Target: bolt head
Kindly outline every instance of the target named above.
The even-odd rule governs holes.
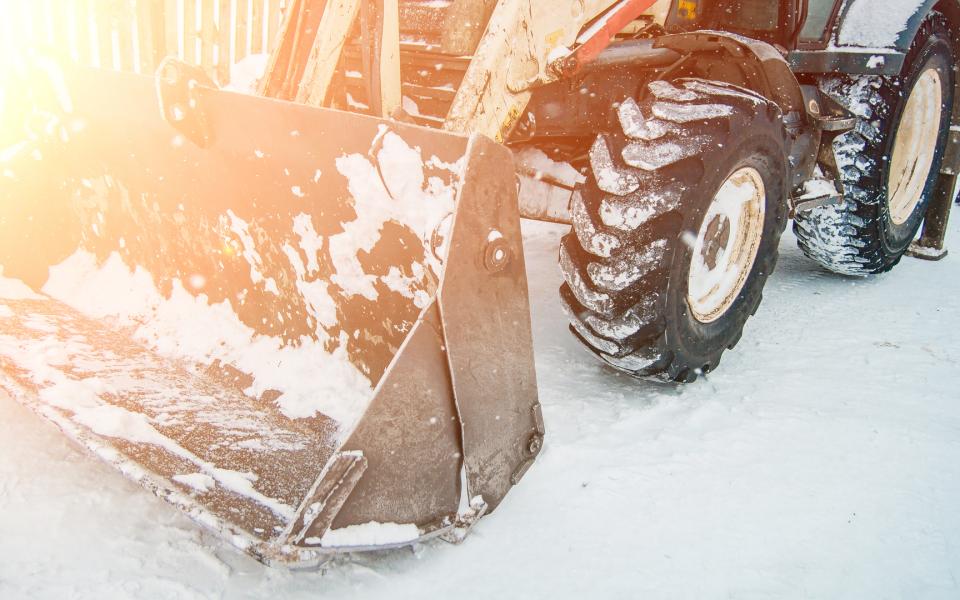
[[[485,268],[491,273],[497,273],[503,271],[509,263],[511,258],[510,248],[505,239],[501,237],[488,241],[485,247],[483,260]]]
[[[543,436],[538,433],[535,433],[530,436],[527,447],[528,452],[532,455],[538,454],[541,449],[543,444]]]

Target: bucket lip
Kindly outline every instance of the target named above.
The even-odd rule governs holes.
[[[0,388],[8,392],[11,397],[38,415],[51,422],[69,438],[99,459],[116,468],[127,478],[144,487],[158,497],[181,509],[195,522],[218,535],[237,548],[246,551],[264,543],[248,532],[232,525],[214,514],[193,498],[177,489],[164,478],[116,450],[112,445],[42,402],[32,393],[13,380],[4,372],[0,370]]]
[[[319,565],[338,554],[367,552],[402,549],[416,544],[423,543],[442,537],[456,528],[456,524],[452,523],[447,524],[437,523],[426,527],[418,526],[421,532],[419,537],[401,542],[396,542],[379,545],[305,546],[297,546],[289,544],[278,544],[260,543],[246,551],[268,566],[282,566],[303,569],[308,569]]]
[[[72,441],[100,460],[114,467],[124,476],[185,513],[191,520],[238,550],[248,554],[269,566],[281,566],[306,569],[321,564],[333,555],[349,552],[364,552],[402,548],[436,538],[453,529],[455,524],[442,522],[417,526],[422,535],[408,541],[376,545],[340,546],[302,546],[286,543],[283,534],[277,534],[269,540],[263,541],[245,530],[216,515],[191,496],[178,490],[168,479],[148,469],[120,452],[108,442],[71,420],[55,409],[48,406],[4,372],[0,370],[0,387],[19,403],[55,425]]]

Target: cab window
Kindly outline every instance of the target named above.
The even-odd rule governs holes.
[[[819,41],[824,38],[826,29],[835,6],[837,0],[808,0],[808,12],[806,22],[801,32],[800,37],[800,41],[813,42]]]

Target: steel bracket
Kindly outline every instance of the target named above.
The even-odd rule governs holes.
[[[960,127],[952,126],[950,130],[942,166],[940,172],[945,175],[960,175]]]
[[[446,351],[456,407],[462,430],[463,461],[469,498],[482,497],[492,512],[540,451],[544,431],[537,394],[529,303],[512,154],[507,148],[481,135],[471,136],[467,150],[467,167],[459,195],[445,273],[440,287],[439,300]]]
[[[309,531],[326,532],[367,468],[367,462],[360,450],[352,452],[341,452],[328,464],[324,473],[317,479],[312,490],[305,498],[295,519],[289,525],[287,533],[288,544],[296,544],[303,543]]]
[[[946,257],[945,240],[949,215],[954,197],[958,176],[954,174],[950,175],[941,173],[924,217],[923,227],[921,237],[910,245],[906,254],[914,258],[930,261],[939,261]]]
[[[457,545],[463,542],[473,527],[487,511],[490,506],[478,496],[471,501],[467,509],[460,512],[452,526],[440,536],[442,540],[452,544]]]

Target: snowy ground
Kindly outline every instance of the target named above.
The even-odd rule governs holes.
[[[51,427],[7,397],[0,398],[0,598],[304,598],[308,597],[475,598],[960,598],[960,266],[960,216],[955,216],[951,234],[956,252],[939,264],[906,259],[891,275],[856,281],[828,274],[801,256],[791,235],[785,237],[780,266],[741,343],[709,378],[683,388],[639,382],[617,375],[591,360],[565,330],[555,291],[561,280],[554,260],[562,228],[525,223],[540,390],[548,432],[546,449],[517,490],[457,548],[438,541],[415,549],[340,559],[320,572],[288,572],[264,567],[198,530],[186,517],[73,447]]]

